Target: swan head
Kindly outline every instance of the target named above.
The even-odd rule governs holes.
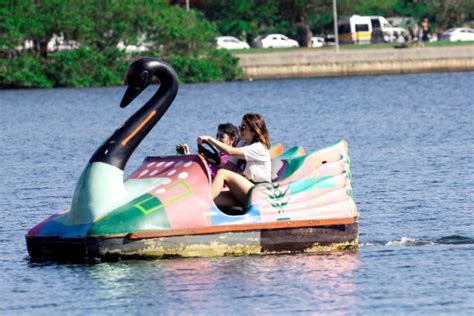
[[[128,87],[124,95],[120,104],[120,107],[124,108],[134,100],[152,81],[152,79],[156,62],[156,59],[148,58],[142,58],[134,62],[129,66],[127,76],[127,81]]]

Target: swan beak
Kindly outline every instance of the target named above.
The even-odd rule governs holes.
[[[135,86],[129,86],[126,91],[124,95],[120,104],[120,107],[123,108],[130,104],[143,90],[143,88]]]

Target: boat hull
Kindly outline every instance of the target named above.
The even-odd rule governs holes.
[[[41,258],[70,261],[97,260],[113,260],[123,258],[203,257],[214,256],[278,253],[312,252],[356,248],[358,232],[358,211],[352,196],[350,160],[347,154],[347,142],[341,141],[336,144],[321,150],[307,154],[297,147],[282,159],[277,157],[272,160],[272,183],[257,184],[248,192],[245,207],[237,213],[232,210],[220,209],[212,199],[209,167],[200,155],[195,155],[147,157],[144,162],[123,184],[126,194],[116,201],[112,201],[106,196],[119,191],[115,186],[97,185],[97,181],[104,179],[115,184],[122,175],[114,172],[107,165],[96,163],[89,165],[83,174],[91,180],[94,185],[84,185],[87,181],[79,180],[79,195],[75,195],[71,208],[51,216],[31,229],[26,236],[28,250],[32,259]]]
[[[192,230],[175,235],[163,235],[158,232],[148,232],[118,236],[76,238],[40,237],[36,236],[27,237],[27,243],[28,251],[32,259],[68,261],[113,261],[122,259],[184,257],[208,257],[232,255],[267,254],[313,252],[320,252],[357,249],[358,245],[358,224],[356,220],[351,223],[300,227],[281,227],[274,229],[267,228],[245,227],[240,232],[229,227],[215,231],[203,231],[192,234]]]

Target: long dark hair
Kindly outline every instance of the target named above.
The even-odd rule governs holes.
[[[247,124],[250,128],[255,134],[254,138],[251,143],[260,142],[266,147],[270,150],[270,140],[268,131],[266,125],[265,121],[261,115],[257,113],[246,113],[242,118]]]

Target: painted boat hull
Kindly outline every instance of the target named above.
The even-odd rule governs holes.
[[[356,220],[347,219],[339,224],[335,221],[330,225],[326,222],[303,222],[300,227],[294,223],[275,227],[269,225],[223,226],[216,230],[186,231],[180,232],[173,236],[162,232],[145,232],[120,236],[73,238],[43,237],[27,237],[27,246],[31,257],[38,259],[51,259],[59,261],[113,261],[123,259],[165,258],[172,257],[209,257],[231,255],[247,255],[333,251],[357,249],[358,245],[358,224]]]
[[[236,213],[219,209],[212,199],[210,192],[210,173],[207,163],[198,155],[147,157],[144,162],[125,182],[123,188],[128,194],[120,201],[111,206],[108,199],[99,198],[120,191],[112,186],[83,186],[81,192],[99,191],[98,200],[84,199],[90,203],[81,203],[81,199],[73,199],[72,207],[49,217],[31,229],[25,237],[31,259],[47,259],[73,261],[110,260],[121,258],[205,257],[211,256],[278,253],[309,252],[357,248],[358,234],[358,211],[352,196],[350,160],[347,154],[347,143],[342,141],[334,145],[312,153],[306,154],[298,148],[272,160],[273,183],[256,184],[249,192],[244,212]],[[90,177],[103,178],[107,175],[113,184],[122,175],[108,172],[108,165],[95,164],[88,167],[84,173]],[[88,213],[89,208],[95,208],[101,212]]]

